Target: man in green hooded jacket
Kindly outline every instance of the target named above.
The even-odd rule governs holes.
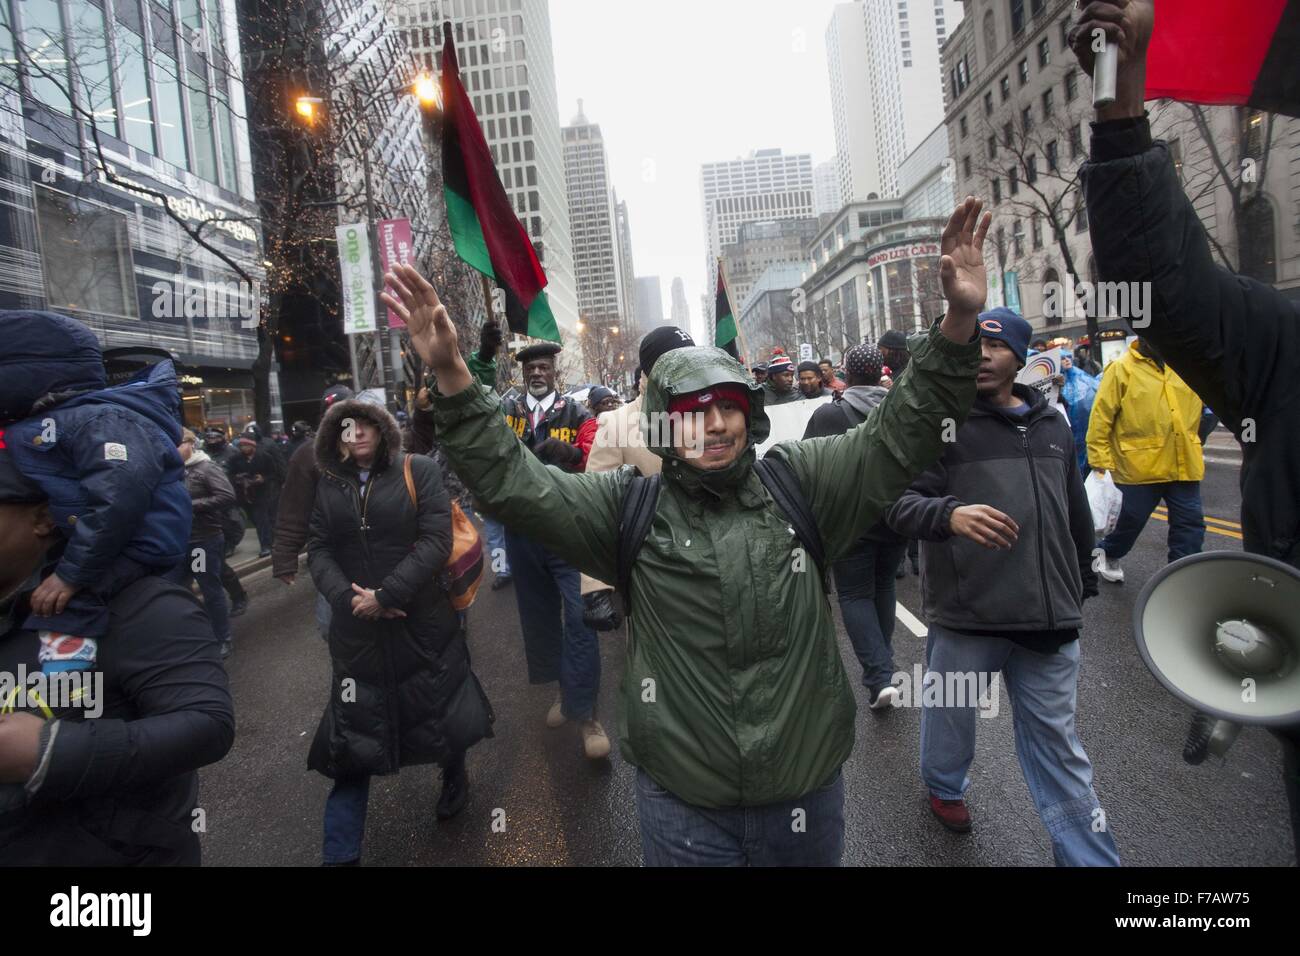
[[[637,795],[644,856],[647,865],[839,865],[844,843],[842,764],[853,748],[856,706],[842,663],[823,580],[753,468],[756,447],[769,433],[762,392],[740,364],[719,348],[675,349],[654,365],[643,408],[651,424],[673,410],[687,410],[657,454],[664,460],[662,489],[652,524],[631,571],[627,663],[620,694],[618,733],[624,757],[638,768]],[[980,353],[975,319],[987,295],[982,250],[990,219],[972,197],[956,209],[943,235],[940,273],[949,307],[942,322],[910,342],[911,362],[874,415],[845,435],[779,444],[769,452],[791,468],[815,519],[828,562],[846,553],[913,479],[940,456],[944,431],[964,421],[974,398]],[[454,328],[434,289],[410,266],[390,271],[384,300],[408,323],[413,346],[438,377],[433,407],[444,450],[484,510],[599,580],[615,580],[621,503],[635,470],[574,474],[546,466],[526,451],[498,413],[496,402],[475,384],[459,353]]]

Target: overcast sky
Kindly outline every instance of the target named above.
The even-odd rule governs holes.
[[[550,0],[560,124],[569,125],[582,97],[587,120],[600,124],[618,197],[628,203],[635,274],[660,276],[665,315],[669,315],[672,278],[683,278],[695,334],[700,330],[700,298],[709,282],[704,273],[706,252],[699,183],[702,163],[733,159],[766,147],[811,154],[816,165],[835,153],[824,36],[835,0],[657,0]]]

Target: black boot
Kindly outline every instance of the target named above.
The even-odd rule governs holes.
[[[442,774],[443,788],[435,809],[438,820],[449,820],[458,814],[464,807],[468,797],[469,782],[465,765],[465,754],[462,752],[449,760],[444,766]]]

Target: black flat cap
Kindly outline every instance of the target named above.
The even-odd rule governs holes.
[[[521,365],[534,359],[544,357],[552,357],[562,351],[562,347],[559,343],[546,342],[526,346],[516,354],[516,359]]]

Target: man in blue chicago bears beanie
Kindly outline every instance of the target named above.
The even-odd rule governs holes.
[[[1023,367],[1026,363],[1028,347],[1032,333],[1032,328],[1029,322],[1009,308],[999,307],[979,314],[978,321],[980,337],[1001,340],[1015,353],[1019,366]]]

